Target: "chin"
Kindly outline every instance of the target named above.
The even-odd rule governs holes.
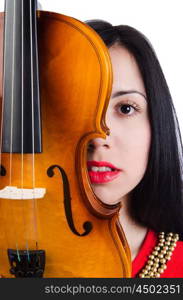
[[[109,192],[104,192],[100,191],[102,192],[97,191],[97,188],[93,188],[93,190],[95,194],[100,200],[101,201],[106,204],[110,205],[114,205],[120,202],[121,196],[118,197],[117,195],[115,196],[113,192],[111,196]]]
[[[132,192],[132,186],[125,186],[125,189],[119,188],[119,185],[118,185],[114,187],[110,186],[98,185],[92,185],[93,192],[94,192],[97,197],[98,198],[104,203],[109,205],[113,205],[117,204],[127,198],[131,190]]]
[[[100,198],[101,197],[97,197],[105,204],[110,205],[114,205],[119,203],[121,201],[119,200],[120,201],[116,200],[116,201],[109,199],[110,200],[106,199],[105,200]]]

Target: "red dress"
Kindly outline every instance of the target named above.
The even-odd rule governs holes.
[[[158,241],[158,235],[152,230],[148,230],[144,241],[138,254],[135,258],[132,263],[132,277],[137,277],[138,274],[145,265],[148,259],[148,257],[151,253],[154,247],[157,245]],[[167,263],[167,267],[164,271],[160,276],[162,278],[183,278],[183,241],[178,241],[176,246],[172,254],[171,258]]]

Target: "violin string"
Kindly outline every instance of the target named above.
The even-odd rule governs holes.
[[[3,136],[3,132],[4,114],[4,96],[5,82],[4,77],[5,79],[5,62],[7,59],[6,41],[5,43],[4,41],[4,49],[3,58],[4,62],[3,67],[2,86],[2,99],[1,116],[1,124],[0,141],[0,168],[1,168],[0,172],[0,176],[1,178],[2,164],[2,152]],[[4,36],[6,36],[7,24],[7,17],[5,17],[5,24],[4,29],[5,27],[5,32]],[[5,0],[4,10],[6,15],[7,9],[7,1]],[[7,230],[4,230],[6,240],[8,245],[9,243],[7,235]],[[1,210],[1,214],[4,220],[6,219],[6,218],[3,212],[5,211],[2,208]],[[6,222],[4,222],[5,228],[6,226]],[[5,39],[4,40],[5,42]]]
[[[1,178],[2,164],[1,166],[2,162],[2,146],[3,134],[3,130],[4,114],[4,79],[5,71],[6,51],[6,42],[4,42],[4,61],[3,70],[2,87],[2,98],[1,115],[1,124],[0,141],[0,169],[1,167],[0,172],[0,176]],[[7,27],[7,19],[5,16],[5,31]],[[7,8],[7,4],[6,0],[5,1],[5,12],[7,11],[6,6]],[[5,35],[6,37],[6,32]]]
[[[23,218],[23,223],[24,233],[25,233],[26,223],[25,218],[26,214],[25,203],[23,192],[24,184],[24,138],[23,140],[24,132],[24,0],[22,0],[21,5],[22,3],[21,8],[22,13],[21,16],[21,31],[22,35],[21,40],[22,51],[21,56],[22,60],[21,65],[22,68],[21,73],[22,77],[21,78],[21,86],[22,88],[21,93],[22,91],[21,98],[21,103],[22,101],[21,110],[21,200],[23,203],[23,214],[22,212]],[[28,244],[27,235],[25,234],[25,242],[27,251],[28,261],[29,259]]]
[[[12,50],[13,48],[12,63],[12,80],[11,99],[11,122],[10,141],[10,163],[9,167],[10,179],[9,184],[10,188],[12,184],[12,166],[13,154],[12,156],[13,148],[13,124],[14,118],[13,120],[14,102],[14,95],[15,81],[14,83],[15,75],[15,51],[16,33],[16,0],[14,0],[13,5],[13,45]],[[10,190],[9,195],[9,199],[12,199],[12,194]],[[18,248],[18,244],[16,243],[17,253],[19,257]],[[16,237],[17,233],[17,232],[14,228],[14,236]],[[14,216],[12,219],[15,220]],[[13,211],[12,214],[14,215]],[[18,240],[16,238],[14,239]]]
[[[22,197],[23,200],[23,189],[24,183],[23,179],[24,171],[24,158],[23,154],[24,146],[23,140],[24,130],[23,126],[24,124],[24,113],[23,115],[24,107],[24,28],[23,24],[24,20],[24,8],[23,1],[25,0],[22,0],[22,8],[21,6],[22,13],[22,17],[21,21],[22,21],[21,25],[22,33],[22,40],[21,38],[22,46],[22,57],[21,55],[22,61],[22,71],[21,69],[22,75],[21,81],[22,80],[21,88],[22,86],[22,92],[21,96],[22,96],[21,117],[21,181]]]
[[[36,71],[36,77],[37,81],[39,80],[39,76],[38,63],[38,51],[37,34],[37,24],[36,22],[35,30],[36,34],[35,43],[35,47],[36,55],[35,53],[36,61],[35,65]],[[37,88],[37,96],[38,102],[37,100],[38,110],[38,114],[40,111],[40,103],[39,94],[40,96],[39,89],[39,83],[38,81]],[[36,7],[35,6],[36,21],[37,19],[37,5],[39,4],[38,1],[35,1]],[[37,232],[36,248],[37,251],[38,249],[38,234]],[[41,129],[40,122],[40,118],[38,118],[39,122],[39,134],[41,137],[40,127]],[[37,206],[37,202],[36,200],[36,204]],[[38,128],[37,129],[38,131]],[[36,227],[37,229],[37,226]]]
[[[2,164],[2,148],[3,134],[3,130],[4,114],[4,87],[5,89],[4,84],[5,68],[5,62],[7,58],[6,57],[6,41],[4,44],[4,61],[3,70],[2,87],[2,98],[1,115],[1,125],[0,142],[0,169],[1,167],[0,172],[0,176],[1,178]],[[5,29],[6,31],[7,25],[7,17],[5,17]],[[5,12],[7,11],[6,6],[7,8],[7,1],[5,0]],[[6,36],[6,32],[5,31],[5,36]]]
[[[33,25],[33,20],[31,3],[32,1],[30,0],[30,29],[31,51],[31,91],[32,109],[32,170],[33,196],[33,204],[34,210],[33,208],[34,214],[34,228],[36,240],[36,244],[38,240],[37,238],[38,236],[37,229],[36,210],[37,207],[36,207],[35,190],[35,157],[34,150],[35,152],[34,137],[34,98],[34,83],[33,64],[33,42],[32,37],[33,39],[32,31],[31,20]]]
[[[9,170],[10,175],[10,179],[9,186],[11,186],[12,180],[12,159],[13,141],[13,119],[14,101],[14,84],[15,60],[15,37],[16,19],[15,15],[16,5],[16,0],[14,0],[13,17],[13,49],[12,66],[12,81],[11,98],[11,122],[10,139],[10,172]],[[10,194],[10,198],[11,200],[11,196]]]

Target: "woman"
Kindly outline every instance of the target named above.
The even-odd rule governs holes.
[[[183,277],[183,205],[182,182],[181,176],[182,172],[182,146],[179,128],[174,108],[169,90],[158,60],[152,47],[148,41],[140,32],[128,26],[114,26],[104,21],[92,20],[87,22],[101,37],[109,49],[113,70],[113,85],[111,97],[106,115],[106,122],[111,134],[105,139],[97,138],[90,142],[88,150],[88,170],[93,190],[98,197],[104,202],[110,204],[121,202],[120,221],[125,233],[131,250],[132,260],[132,277]]]

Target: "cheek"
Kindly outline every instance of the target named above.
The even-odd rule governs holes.
[[[147,165],[150,147],[151,141],[151,132],[150,125],[148,119],[144,118],[139,120],[134,120],[134,122],[131,120],[124,122],[122,127],[120,123],[121,122],[117,122],[114,127],[114,131],[113,132],[117,133],[114,138],[115,148],[118,149],[118,157],[121,157],[121,164],[125,169],[127,173],[129,172],[135,174],[139,176],[144,173]]]
[[[125,147],[127,155],[126,158],[127,165],[127,169],[132,175],[132,172],[135,176],[139,177],[143,177],[144,174],[147,166],[148,160],[151,141],[151,131],[150,127],[149,122],[145,122],[145,123],[142,122],[141,126],[134,127],[132,132],[128,131],[128,135],[126,137],[126,147]]]

